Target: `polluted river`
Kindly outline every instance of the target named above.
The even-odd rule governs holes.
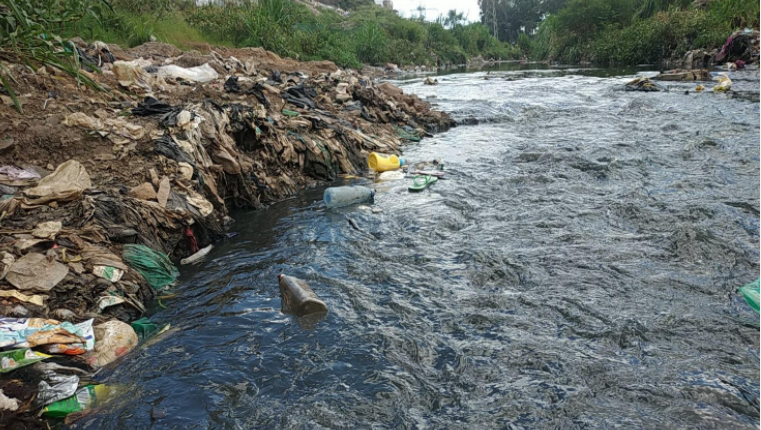
[[[414,93],[452,115],[462,126],[406,146],[402,157],[410,162],[442,160],[446,176],[419,194],[407,192],[411,179],[374,184],[365,178],[344,180],[375,188],[375,203],[326,210],[320,188],[262,210],[235,212],[231,234],[198,265],[185,266],[169,297],[154,305],[152,319],[173,329],[159,341],[141,346],[115,367],[96,375],[98,380],[119,388],[118,398],[71,428],[132,429],[246,429],[257,428],[392,429],[659,429],[706,428],[751,429],[759,427],[759,318],[735,291],[759,276],[759,102],[708,92],[696,93],[694,83],[669,83],[670,92],[623,92],[621,86],[636,75],[637,70],[553,70],[518,66],[495,71],[441,75],[437,86],[425,86],[421,77],[393,82],[406,92]],[[330,309],[325,318],[307,321],[282,313],[278,277],[282,272],[305,280]],[[758,95],[758,70],[734,73],[735,88]]]

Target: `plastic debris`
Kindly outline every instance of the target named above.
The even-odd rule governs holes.
[[[380,181],[393,181],[400,180],[405,178],[405,174],[403,172],[399,171],[385,171],[380,174],[377,179]]]
[[[45,379],[41,380],[38,385],[38,392],[34,402],[35,408],[41,408],[56,402],[70,397],[76,394],[80,378],[76,375],[60,375],[52,371],[46,371],[46,375]]]
[[[135,321],[130,324],[136,333],[138,337],[139,342],[142,342],[147,339],[150,335],[154,333],[158,330],[158,325],[154,324],[149,318],[145,317]]]
[[[47,417],[56,418],[62,418],[72,413],[86,410],[106,400],[112,390],[105,385],[87,385],[77,391],[75,395],[65,399],[53,403],[47,406],[43,410],[43,415]]]
[[[88,350],[94,348],[94,340],[92,328],[92,319],[75,325],[68,322],[38,318],[14,318],[0,317],[0,348],[11,347],[19,348],[40,346],[40,345],[61,343],[65,344],[72,343],[83,343]]]
[[[84,167],[77,160],[70,160],[59,165],[53,173],[41,179],[36,187],[24,191],[26,195],[33,197],[43,197],[47,200],[53,200],[66,201],[77,197],[86,189],[92,186],[89,175]]]
[[[395,155],[387,155],[371,152],[368,157],[368,167],[376,172],[383,172],[391,170],[397,170],[405,164],[404,160]]]
[[[117,282],[121,279],[124,274],[124,271],[110,266],[103,266],[97,265],[93,267],[93,274],[102,278],[108,280],[113,283]]]
[[[208,63],[200,66],[189,68],[185,68],[175,65],[169,65],[158,68],[158,76],[166,78],[179,79],[192,82],[206,83],[220,78],[218,74]]]
[[[12,264],[9,271],[6,276],[6,280],[19,290],[39,292],[46,292],[50,290],[63,280],[70,271],[67,266],[38,253],[28,253]]]
[[[109,307],[114,306],[120,304],[126,303],[126,301],[123,297],[115,296],[103,296],[98,298],[97,302],[99,310],[103,310]]]
[[[59,233],[62,228],[62,223],[59,221],[50,221],[44,222],[38,224],[31,233],[33,237],[44,239],[54,239],[57,234]]]
[[[24,366],[32,364],[50,357],[50,356],[28,349],[15,349],[17,350],[4,351],[0,352],[0,373],[6,373]]]
[[[761,285],[761,279],[757,279],[756,281],[745,285],[739,288],[739,291],[742,295],[748,304],[750,306],[758,313],[760,308],[759,301],[760,303]]]
[[[722,73],[718,78],[718,84],[713,87],[713,92],[726,92],[732,90],[732,82],[730,78],[726,74]]]
[[[664,91],[665,88],[653,82],[649,78],[643,77],[639,77],[625,84],[624,89],[628,91],[642,91],[649,92],[660,91]]]
[[[151,91],[152,86],[155,82],[155,78],[150,75],[143,69],[138,60],[132,61],[115,61],[113,64],[113,71],[120,85],[126,88],[139,89],[149,91]]]
[[[278,277],[282,302],[282,311],[285,313],[291,313],[300,317],[317,313],[327,313],[328,311],[326,304],[320,300],[306,282],[297,278],[281,274]]]
[[[44,306],[44,300],[48,296],[40,295],[26,295],[15,290],[0,290],[0,297],[13,298],[23,302],[29,303],[38,306]]]
[[[96,342],[94,350],[86,356],[86,360],[89,365],[96,368],[108,365],[114,361],[130,352],[138,344],[138,337],[134,330],[129,324],[116,320],[112,320],[94,327],[95,337]]]
[[[124,259],[129,265],[140,273],[153,288],[160,288],[172,283],[179,275],[178,270],[165,254],[156,252],[144,245],[132,244],[128,244],[124,246]]]
[[[361,186],[344,186],[340,187],[335,187],[327,188],[324,192],[323,198],[325,203],[328,208],[341,207],[373,200],[375,192],[367,187]]]
[[[192,255],[188,257],[181,260],[179,264],[184,265],[195,263],[201,260],[213,249],[213,244],[203,248],[198,251]]]
[[[21,169],[14,166],[0,166],[0,183],[7,185],[21,186],[29,184],[30,182],[40,180],[40,175],[36,172],[29,169]]]

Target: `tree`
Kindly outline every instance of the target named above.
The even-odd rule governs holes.
[[[454,8],[448,11],[446,18],[444,18],[443,23],[444,27],[449,29],[453,29],[458,26],[464,24],[466,20],[463,12],[458,13]]]

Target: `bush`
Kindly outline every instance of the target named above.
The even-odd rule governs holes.
[[[558,14],[551,16],[540,25],[538,33],[531,42],[532,58],[537,59],[555,59],[571,63],[589,59],[596,63],[613,65],[653,63],[665,58],[683,55],[687,51],[700,48],[711,49],[720,47],[733,30],[747,25],[758,26],[759,1],[739,0],[712,1],[706,10],[693,9],[687,0],[575,0],[570,0]]]

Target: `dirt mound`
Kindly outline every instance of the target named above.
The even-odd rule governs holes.
[[[181,50],[173,45],[159,42],[148,42],[128,50],[126,52],[135,58],[140,58],[163,59],[176,57],[182,54]]]
[[[260,48],[237,48],[215,47],[204,44],[196,44],[194,48],[203,53],[208,53],[215,52],[224,57],[234,57],[242,61],[251,60],[255,67],[269,71],[277,70],[289,73],[300,71],[312,75],[322,73],[332,73],[337,71],[338,67],[332,61],[312,61],[302,62],[289,58],[282,58],[273,52]]]

